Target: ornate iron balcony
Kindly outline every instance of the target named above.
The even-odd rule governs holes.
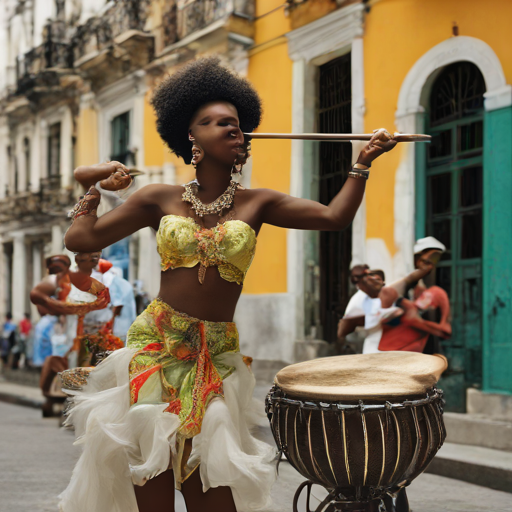
[[[43,215],[65,215],[76,201],[75,194],[72,188],[61,188],[61,177],[57,175],[46,178],[40,180],[40,190],[37,192],[30,191],[9,195],[0,201],[0,222],[22,221],[27,220],[33,217]]]
[[[116,38],[127,32],[132,30],[144,32],[144,28],[148,15],[150,0],[114,0],[114,4],[103,16],[90,18],[84,25],[78,26],[73,37],[74,57],[75,61],[79,60],[87,54],[100,51],[113,46]]]
[[[54,19],[45,26],[45,41],[39,46],[32,49],[16,59],[16,94],[26,94],[38,84],[48,86],[59,85],[59,80],[56,70],[69,69],[73,68],[71,45],[65,42],[65,23]]]
[[[163,14],[164,45],[167,46],[171,45],[193,33],[204,28],[221,19],[227,19],[231,16],[239,16],[248,19],[252,19],[254,15],[254,0],[190,0],[184,3],[182,7],[178,9],[176,0],[171,0]]]

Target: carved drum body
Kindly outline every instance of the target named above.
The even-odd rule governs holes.
[[[338,500],[350,502],[369,502],[395,493],[406,486],[426,468],[443,443],[446,436],[442,415],[442,392],[434,386],[446,363],[444,359],[412,353],[388,352],[389,353],[337,357],[321,359],[287,367],[278,374],[266,400],[267,410],[276,444],[295,468],[310,481],[323,486]]]

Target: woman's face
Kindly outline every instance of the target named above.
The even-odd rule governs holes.
[[[196,113],[193,118],[190,127],[191,134],[205,153],[205,157],[226,165],[232,165],[240,152],[243,151],[244,137],[239,125],[239,120],[236,108],[231,103],[220,101],[203,105]]]

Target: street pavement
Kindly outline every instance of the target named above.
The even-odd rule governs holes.
[[[0,402],[0,512],[57,512],[57,496],[65,488],[78,454],[78,449],[72,445],[74,437],[72,432],[60,428],[58,419],[43,419],[37,409],[19,406]],[[410,504],[413,512],[512,512],[512,494],[501,492],[430,474],[423,474],[412,483],[408,490]],[[303,479],[286,463],[281,463],[279,470],[279,477],[273,491],[274,507],[270,512],[290,512],[294,492]],[[182,496],[176,492],[176,512],[186,512]],[[259,436],[269,440],[269,429],[260,427]]]

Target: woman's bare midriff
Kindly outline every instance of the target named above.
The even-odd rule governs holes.
[[[203,320],[218,322],[229,322],[233,321],[235,309],[242,290],[242,286],[225,280],[220,277],[217,267],[207,267],[204,283],[200,284],[198,278],[199,265],[192,268],[179,268],[161,273],[161,282],[159,297],[177,311],[185,313],[193,317]]]

